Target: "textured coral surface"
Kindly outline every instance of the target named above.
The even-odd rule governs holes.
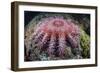
[[[87,58],[87,55],[89,58],[89,37],[81,27],[80,29],[80,26],[78,22],[73,19],[71,15],[65,14],[40,14],[38,15],[32,19],[32,20],[27,26],[25,29],[25,61],[30,61],[43,60],[41,61],[48,60],[53,60],[70,59],[78,59]],[[83,41],[86,39],[83,37],[88,37],[86,41],[85,40],[86,45],[85,46]],[[87,48],[88,50],[88,51],[86,50]],[[88,48],[87,46],[88,44]]]

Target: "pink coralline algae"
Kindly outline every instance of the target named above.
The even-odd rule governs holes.
[[[26,38],[27,44],[25,41],[26,45],[26,49],[27,47],[31,49],[31,51],[35,51],[33,50],[38,49],[38,57],[40,57],[39,55],[44,52],[45,55],[50,59],[55,59],[57,58],[62,59],[66,58],[64,59],[73,58],[80,58],[81,54],[81,49],[79,43],[80,45],[79,35],[80,37],[80,30],[77,24],[69,18],[64,18],[63,16],[59,16],[55,15],[56,16],[49,16],[42,19],[36,24],[33,30],[34,30],[31,34],[29,38],[28,36],[28,41]],[[29,55],[29,50],[28,48],[28,54],[26,55]],[[31,44],[31,48],[30,46]],[[76,49],[76,53],[75,51]]]

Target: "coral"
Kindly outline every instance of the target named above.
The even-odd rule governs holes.
[[[86,42],[90,40],[87,40],[84,38],[88,36],[81,30],[81,31],[80,33],[80,28],[71,16],[66,14],[51,14],[47,13],[49,14],[41,14],[37,16],[26,26],[25,31],[25,40],[26,52],[26,56],[29,56],[30,58],[30,60],[51,60],[68,59],[79,59],[83,58],[82,55],[87,56],[86,50],[87,46],[88,45],[85,45],[83,41],[86,40],[85,43],[88,44],[88,43]],[[28,52],[32,51],[31,52],[31,53]],[[82,52],[83,50],[83,54]]]
[[[85,31],[84,32],[81,28],[80,30],[81,31],[80,38],[80,42],[81,40],[80,44],[83,50],[82,54],[84,58],[85,58],[89,57],[90,45],[90,39],[89,35],[86,34]]]

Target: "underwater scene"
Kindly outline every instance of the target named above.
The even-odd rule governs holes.
[[[63,60],[80,59],[85,59],[90,58],[90,14],[69,13],[65,13],[49,12],[44,12],[28,11],[24,11],[24,61],[42,61],[59,60]]]

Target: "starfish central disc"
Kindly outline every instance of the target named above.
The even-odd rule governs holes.
[[[63,26],[64,24],[64,22],[60,20],[55,20],[54,22],[53,20],[53,25],[57,27]]]

